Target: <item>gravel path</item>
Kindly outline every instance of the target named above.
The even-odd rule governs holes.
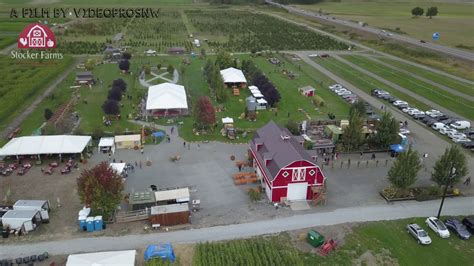
[[[84,238],[18,245],[8,245],[0,246],[0,258],[13,258],[47,251],[51,254],[69,254],[87,252],[144,248],[146,245],[167,242],[176,243],[188,243],[208,241],[217,241],[230,239],[243,238],[259,235],[276,233],[284,231],[295,230],[317,226],[332,225],[351,222],[359,222],[385,220],[393,220],[412,217],[424,217],[436,215],[440,201],[436,200],[424,202],[410,202],[360,207],[343,208],[328,212],[321,212],[247,223],[212,227],[199,229],[137,235],[130,235],[115,237],[100,237]],[[462,198],[446,199],[443,210],[443,215],[463,215],[474,214],[473,196]]]

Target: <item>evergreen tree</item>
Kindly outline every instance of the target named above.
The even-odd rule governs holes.
[[[343,146],[346,151],[352,151],[357,150],[361,147],[364,142],[364,136],[362,130],[363,124],[363,120],[358,111],[356,109],[349,118],[349,124],[344,130],[342,138]]]
[[[398,132],[399,134],[399,123],[389,112],[385,112],[376,127],[376,133],[374,137],[374,142],[378,147],[385,148],[389,146],[390,144],[394,144],[398,142],[399,137]]]

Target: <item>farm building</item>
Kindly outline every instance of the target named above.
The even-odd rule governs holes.
[[[249,154],[253,159],[253,163],[258,177],[261,181],[267,196],[272,202],[278,202],[286,200],[292,201],[313,199],[315,190],[319,187],[324,186],[325,181],[325,177],[323,173],[303,147],[303,139],[298,139],[294,136],[285,128],[280,127],[272,121],[254,133],[254,138],[250,141]]]
[[[246,86],[247,82],[247,81],[243,73],[240,69],[237,69],[232,67],[220,71],[220,73],[224,82],[225,86],[230,88],[235,87],[240,87],[242,88]]]
[[[157,205],[165,205],[179,203],[186,203],[190,201],[190,195],[189,188],[181,188],[177,189],[166,190],[156,191],[155,194],[155,200]]]
[[[41,216],[42,220],[43,223],[47,223],[49,222],[49,218],[50,204],[48,200],[18,200],[13,206],[14,211],[15,210],[31,210],[40,211]]]
[[[113,137],[102,137],[99,141],[98,148],[98,152],[109,153],[114,153],[115,151],[115,141]]]
[[[114,138],[116,149],[137,149],[141,147],[141,135],[139,134],[135,134],[131,135],[119,135]]]
[[[126,266],[134,266],[135,262],[136,250],[125,250],[123,251],[115,251],[101,252],[91,253],[77,254],[69,255],[66,264],[66,266],[113,266],[117,265]]]
[[[95,84],[95,81],[94,76],[91,71],[87,71],[83,72],[80,72],[76,73],[75,83],[78,85],[91,85]]]
[[[40,211],[36,210],[9,210],[3,215],[1,220],[3,227],[9,226],[10,229],[17,230],[22,230],[28,232],[35,230],[42,222],[42,217]]]
[[[146,105],[147,115],[158,116],[173,116],[188,115],[188,107],[186,93],[184,86],[179,85],[170,83],[162,83],[162,84],[151,86],[149,87]]]
[[[177,225],[182,224],[186,224],[190,222],[190,218],[189,203],[182,203],[180,204],[175,204],[156,206],[151,207],[150,215],[149,220],[152,225],[169,226]]]
[[[156,205],[155,194],[154,192],[148,191],[138,191],[140,192],[135,192],[130,196],[129,201],[129,206],[130,204],[132,210],[141,210],[147,208],[149,208]]]
[[[87,147],[91,145],[92,139],[90,136],[59,135],[58,135],[51,135],[47,136],[27,136],[15,138],[11,140],[0,149],[0,157],[5,156],[21,156],[36,155],[38,156],[46,154],[78,154],[83,152]]]
[[[299,92],[304,96],[311,97],[315,95],[315,88],[314,88],[310,86],[305,86],[301,88],[299,88]]]
[[[171,47],[168,49],[168,53],[171,54],[184,54],[186,50],[185,49],[184,47]]]

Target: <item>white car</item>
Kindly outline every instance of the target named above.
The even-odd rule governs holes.
[[[451,139],[454,141],[452,142],[459,143],[464,143],[471,142],[471,140],[469,138],[465,137],[455,137]]]
[[[410,134],[410,131],[409,130],[404,128],[400,128],[400,133],[404,135],[406,135]]]
[[[429,110],[425,112],[428,116],[431,116],[431,114],[437,114],[442,113],[440,111],[433,109]]]
[[[307,56],[309,57],[318,57],[318,54],[311,54],[309,55]]]
[[[438,131],[442,128],[446,128],[446,125],[443,123],[437,122],[433,124],[432,127],[434,130]]]
[[[333,91],[336,93],[344,91],[349,91],[347,89],[342,87],[343,88],[337,88]]]
[[[404,104],[409,104],[407,102],[399,100],[398,100],[394,102],[393,101],[393,105],[398,106]]]
[[[407,232],[415,238],[419,244],[428,245],[432,242],[430,237],[429,236],[419,225],[415,224],[408,224],[406,228],[407,228]]]
[[[409,113],[413,111],[418,110],[418,109],[410,107],[406,107],[408,108],[404,108],[403,107],[402,112],[407,113]]]
[[[457,130],[449,128],[450,127],[446,127],[439,129],[439,132],[444,135],[446,135],[450,133],[457,133]]]
[[[425,222],[428,227],[430,228],[437,234],[442,238],[449,238],[450,234],[444,223],[435,217],[428,217]]]
[[[412,116],[417,115],[422,115],[426,114],[424,112],[417,109],[410,112],[409,110],[408,114]]]
[[[456,138],[460,138],[464,139],[465,137],[467,140],[467,136],[465,134],[458,132],[449,132],[447,133],[448,137],[450,137],[452,139]]]
[[[340,91],[336,93],[340,96],[353,94],[352,93],[352,92],[348,90],[344,90],[346,91]]]

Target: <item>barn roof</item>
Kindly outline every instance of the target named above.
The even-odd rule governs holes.
[[[295,161],[304,160],[311,162],[312,158],[306,151],[300,143],[296,136],[293,136],[288,129],[279,126],[273,121],[271,121],[256,132],[250,143],[251,147],[264,170],[269,178],[273,181],[280,169],[290,164]],[[262,145],[257,152],[256,147],[257,143]],[[265,159],[269,159],[272,159],[265,165]]]

